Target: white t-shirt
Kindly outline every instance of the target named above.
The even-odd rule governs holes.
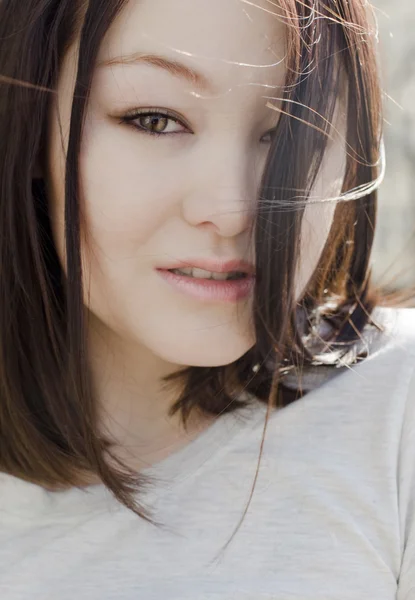
[[[240,520],[252,489],[267,407],[255,403],[243,413],[225,415],[195,440],[148,471],[164,480],[141,498],[164,528],[157,529],[117,503],[103,486],[52,493],[5,474],[0,475],[0,600],[249,600],[415,600],[415,309],[377,309],[390,324],[382,343],[362,362],[341,372],[297,401],[273,413],[268,425],[263,457],[251,505],[241,527],[229,546],[221,552]]]

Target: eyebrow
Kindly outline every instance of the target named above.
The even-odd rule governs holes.
[[[141,52],[137,52],[109,59],[98,64],[98,67],[106,67],[118,65],[124,65],[145,64],[162,69],[174,76],[188,81],[195,86],[203,90],[212,90],[212,84],[208,78],[203,74],[187,65],[176,60],[171,59],[166,56],[158,54],[152,54]]]

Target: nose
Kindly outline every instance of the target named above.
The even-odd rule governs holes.
[[[222,144],[221,150],[211,148],[207,160],[200,157],[195,157],[195,167],[190,175],[193,184],[188,191],[182,205],[182,217],[193,226],[208,229],[222,237],[228,238],[237,236],[247,230],[252,222],[254,197],[258,181],[254,174],[256,170],[251,160],[252,156],[247,151],[243,151],[240,146],[225,149]]]

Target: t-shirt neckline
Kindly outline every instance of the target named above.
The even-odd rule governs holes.
[[[248,428],[252,430],[260,420],[264,420],[267,408],[266,404],[252,397],[246,407],[222,414],[214,420],[212,424],[187,444],[153,465],[140,470],[141,474],[149,476],[153,483],[146,487],[138,498],[139,504],[143,498],[145,504],[151,507],[151,502],[155,501],[167,492],[186,481],[205,465],[226,451],[235,439],[243,434]],[[104,484],[97,484],[80,488],[76,487],[61,491],[50,491],[38,485],[8,474],[0,473],[0,518],[5,517],[9,520],[15,518],[23,518],[35,522],[40,518],[65,520],[78,517],[84,514],[91,514],[95,511],[117,510],[124,508],[114,498]]]

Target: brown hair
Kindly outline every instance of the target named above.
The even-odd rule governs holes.
[[[126,0],[89,0],[87,7],[74,0],[1,0],[0,5],[0,273],[0,467],[2,471],[47,487],[76,486],[88,472],[97,475],[121,503],[152,523],[150,513],[139,505],[134,494],[150,481],[121,465],[108,462],[112,447],[97,431],[97,418],[87,361],[80,252],[79,179],[78,161],[84,115],[95,61],[101,40]],[[301,396],[301,389],[294,393],[283,385],[283,376],[291,367],[312,365],[317,347],[306,342],[320,321],[328,326],[321,348],[342,348],[339,358],[358,342],[375,306],[386,302],[384,294],[372,285],[369,263],[376,219],[376,190],[337,205],[334,222],[322,256],[302,300],[295,302],[293,283],[298,260],[301,221],[305,204],[298,201],[298,190],[307,198],[324,156],[329,129],[341,83],[341,72],[347,76],[347,166],[343,191],[359,188],[378,178],[382,120],[380,94],[374,50],[363,0],[281,0],[279,10],[288,32],[287,72],[277,133],[270,150],[258,200],[254,231],[257,273],[253,316],[257,343],[247,354],[230,366],[214,368],[189,368],[180,376],[181,392],[170,413],[180,412],[184,424],[195,407],[216,415],[242,407],[247,401],[235,393],[246,388],[270,406],[284,406]],[[48,109],[64,54],[79,34],[80,42],[78,70],[73,103],[67,161],[65,218],[67,277],[63,273],[52,239],[44,182],[33,177],[36,160],[44,154]]]

